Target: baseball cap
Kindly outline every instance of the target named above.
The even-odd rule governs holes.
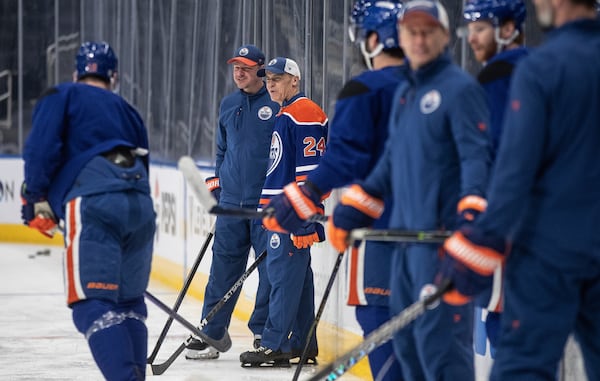
[[[404,22],[410,17],[419,14],[426,16],[436,23],[442,26],[445,30],[449,30],[449,21],[447,13],[441,2],[433,0],[413,0],[404,4],[404,8],[400,18],[400,23]]]
[[[296,76],[300,79],[301,75],[299,67],[297,63],[293,60],[289,58],[283,57],[277,57],[271,60],[270,60],[266,67],[257,71],[257,76],[262,77],[266,77],[266,71],[269,71],[273,73],[280,74],[287,73]]]
[[[226,62],[229,64],[238,61],[245,64],[249,66],[263,65],[265,61],[265,56],[263,52],[259,48],[254,45],[250,44],[246,44],[238,48],[235,53],[235,56],[231,58]]]

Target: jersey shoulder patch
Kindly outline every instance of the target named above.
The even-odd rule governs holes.
[[[339,93],[337,99],[339,100],[355,96],[362,94],[368,93],[371,89],[361,82],[355,80],[351,80],[347,82]]]
[[[514,69],[514,64],[510,62],[502,60],[498,60],[484,67],[481,71],[477,77],[478,81],[482,84],[489,83],[501,78],[507,77],[511,75]]]

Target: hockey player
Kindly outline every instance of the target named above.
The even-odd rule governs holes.
[[[528,55],[528,49],[523,46],[524,36],[524,23],[526,16],[526,7],[523,0],[469,0],[465,6],[463,15],[468,27],[468,41],[477,61],[485,65],[477,77],[486,93],[490,114],[490,124],[489,129],[494,155],[498,148],[513,70],[518,61]],[[487,336],[491,345],[490,353],[494,355],[499,329],[499,321],[502,299],[502,266],[496,271],[494,287],[476,299],[477,305],[485,308],[487,312],[485,323]]]
[[[242,207],[255,210],[258,206],[260,194],[265,178],[265,169],[268,163],[269,149],[276,111],[280,107],[271,100],[262,79],[257,76],[257,71],[264,67],[265,59],[264,53],[254,45],[244,45],[237,49],[234,56],[226,62],[233,67],[233,78],[238,90],[223,98],[220,106],[217,145],[215,176],[207,179],[207,185],[222,207]],[[202,318],[216,305],[246,269],[249,251],[252,246],[257,256],[266,249],[266,232],[263,227],[248,220],[218,215],[216,220],[212,262],[209,279],[206,287]],[[212,348],[197,337],[190,343],[186,355],[187,359],[218,359],[218,352],[228,350],[231,342],[227,331],[240,290],[219,311],[203,330],[208,336],[223,343],[223,348]],[[268,313],[268,297],[270,288],[266,272],[266,264],[263,260],[258,266],[259,280],[254,310],[247,325],[254,335],[254,347],[258,347]]]
[[[147,349],[146,306],[143,297],[149,278],[155,228],[155,216],[148,178],[148,140],[146,128],[136,110],[111,90],[115,89],[117,78],[117,58],[111,47],[103,42],[86,42],[80,47],[76,56],[75,83],[60,84],[49,89],[39,100],[34,110],[32,128],[24,149],[24,175],[22,216],[25,224],[50,236],[59,220],[64,219],[66,255],[64,261],[67,299],[76,329],[85,336],[97,365],[106,379],[111,381],[143,380],[145,376]]]
[[[490,111],[490,123],[489,130],[492,140],[494,152],[496,152],[500,140],[502,123],[508,97],[508,92],[513,70],[517,62],[528,54],[528,49],[523,46],[524,38],[524,24],[526,16],[526,7],[523,0],[469,0],[465,6],[463,15],[468,27],[468,41],[477,61],[485,65],[477,77],[486,92]]]
[[[323,226],[317,223],[305,223],[290,233],[284,233],[275,220],[264,220],[264,226],[268,229],[267,240],[267,268],[271,289],[269,300],[269,315],[263,332],[261,345],[258,349],[242,353],[239,358],[243,366],[254,366],[269,365],[289,367],[291,357],[299,357],[305,345],[305,340],[314,318],[314,286],[311,266],[310,249],[313,243],[323,241],[325,237]],[[277,116],[271,142],[270,159],[265,182],[261,195],[261,206],[266,206],[272,197],[282,192],[283,187],[293,181],[302,183],[311,170],[316,168],[325,149],[328,119],[322,109],[300,91],[301,74],[297,62],[285,57],[277,57],[269,62],[264,70],[259,71],[259,76],[266,76],[267,88],[272,100],[280,104],[281,108]],[[314,362],[318,351],[316,337],[313,337],[309,354]]]
[[[455,233],[444,245],[447,252],[441,274],[453,281],[456,291],[453,296],[473,297],[489,284],[490,273],[506,259],[504,312],[501,321],[501,332],[490,380],[554,380],[567,338],[572,331],[581,348],[588,380],[600,380],[600,318],[600,240],[596,230],[600,219],[600,169],[597,158],[600,141],[600,23],[597,19],[594,0],[534,0],[537,16],[542,28],[555,28],[547,34],[546,42],[521,61],[515,70],[502,138],[489,189],[489,207],[471,227]]]
[[[309,174],[305,183],[299,186],[296,182],[289,183],[282,193],[272,199],[268,207],[275,210],[275,217],[282,227],[289,231],[298,228],[307,216],[301,219],[302,210],[317,210],[323,195],[337,188],[366,177],[383,151],[388,132],[388,118],[395,89],[401,81],[405,80],[403,54],[398,42],[397,18],[402,5],[388,1],[374,2],[359,0],[355,4],[350,17],[350,39],[358,45],[369,69],[346,83],[337,98],[334,118],[331,124],[326,153],[316,169]],[[366,336],[389,319],[390,268],[393,243],[369,242],[359,248],[352,248],[348,262],[349,289],[347,303],[355,307],[356,318]],[[402,379],[399,364],[394,354],[392,343],[388,342],[369,354],[369,361],[373,379],[383,381],[398,381]],[[374,228],[388,228],[389,215],[387,211],[374,224]],[[385,203],[391,206],[391,199],[387,198]]]
[[[408,80],[400,84],[393,100],[389,136],[384,153],[371,173],[364,181],[353,185],[343,195],[328,224],[328,238],[337,251],[346,249],[349,230],[370,225],[383,214],[385,196],[391,195],[393,199],[389,227],[395,229],[420,230],[452,229],[474,218],[485,206],[484,192],[486,188],[491,156],[491,149],[486,130],[489,116],[483,90],[472,78],[451,62],[447,50],[450,35],[447,13],[440,2],[426,0],[415,0],[404,3],[400,21],[400,44],[408,59],[410,70]],[[441,302],[429,310],[411,325],[399,331],[393,339],[394,348],[400,362],[404,378],[412,380],[474,380],[473,350],[472,346],[473,314],[472,304],[457,307]],[[397,314],[416,301],[432,292],[436,274],[440,264],[438,254],[439,246],[431,244],[396,245],[392,258],[392,269],[390,303],[391,313]]]

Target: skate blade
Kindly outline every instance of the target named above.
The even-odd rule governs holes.
[[[210,353],[190,354],[186,354],[185,357],[188,360],[209,360],[218,359],[219,357],[219,352],[208,352]]]
[[[241,367],[246,368],[290,368],[291,366],[290,362],[289,361],[281,360],[276,360],[278,361],[262,362],[253,362],[241,363]]]

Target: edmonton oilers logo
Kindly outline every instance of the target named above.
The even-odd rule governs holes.
[[[249,52],[249,51],[246,47],[240,49],[238,54],[240,55],[238,56],[246,56]]]
[[[281,242],[281,240],[278,233],[273,233],[270,239],[270,240],[269,244],[271,248],[276,249],[280,246]]]
[[[431,90],[422,97],[420,101],[420,109],[423,114],[429,114],[436,110],[440,106],[441,102],[441,95],[438,90]]]
[[[273,110],[268,106],[262,106],[258,111],[258,115],[259,119],[264,120],[262,121],[270,119],[273,114]]]
[[[277,167],[280,161],[283,154],[283,150],[282,141],[280,135],[275,131],[272,135],[269,157],[269,163],[267,172],[266,176],[269,176]]]

